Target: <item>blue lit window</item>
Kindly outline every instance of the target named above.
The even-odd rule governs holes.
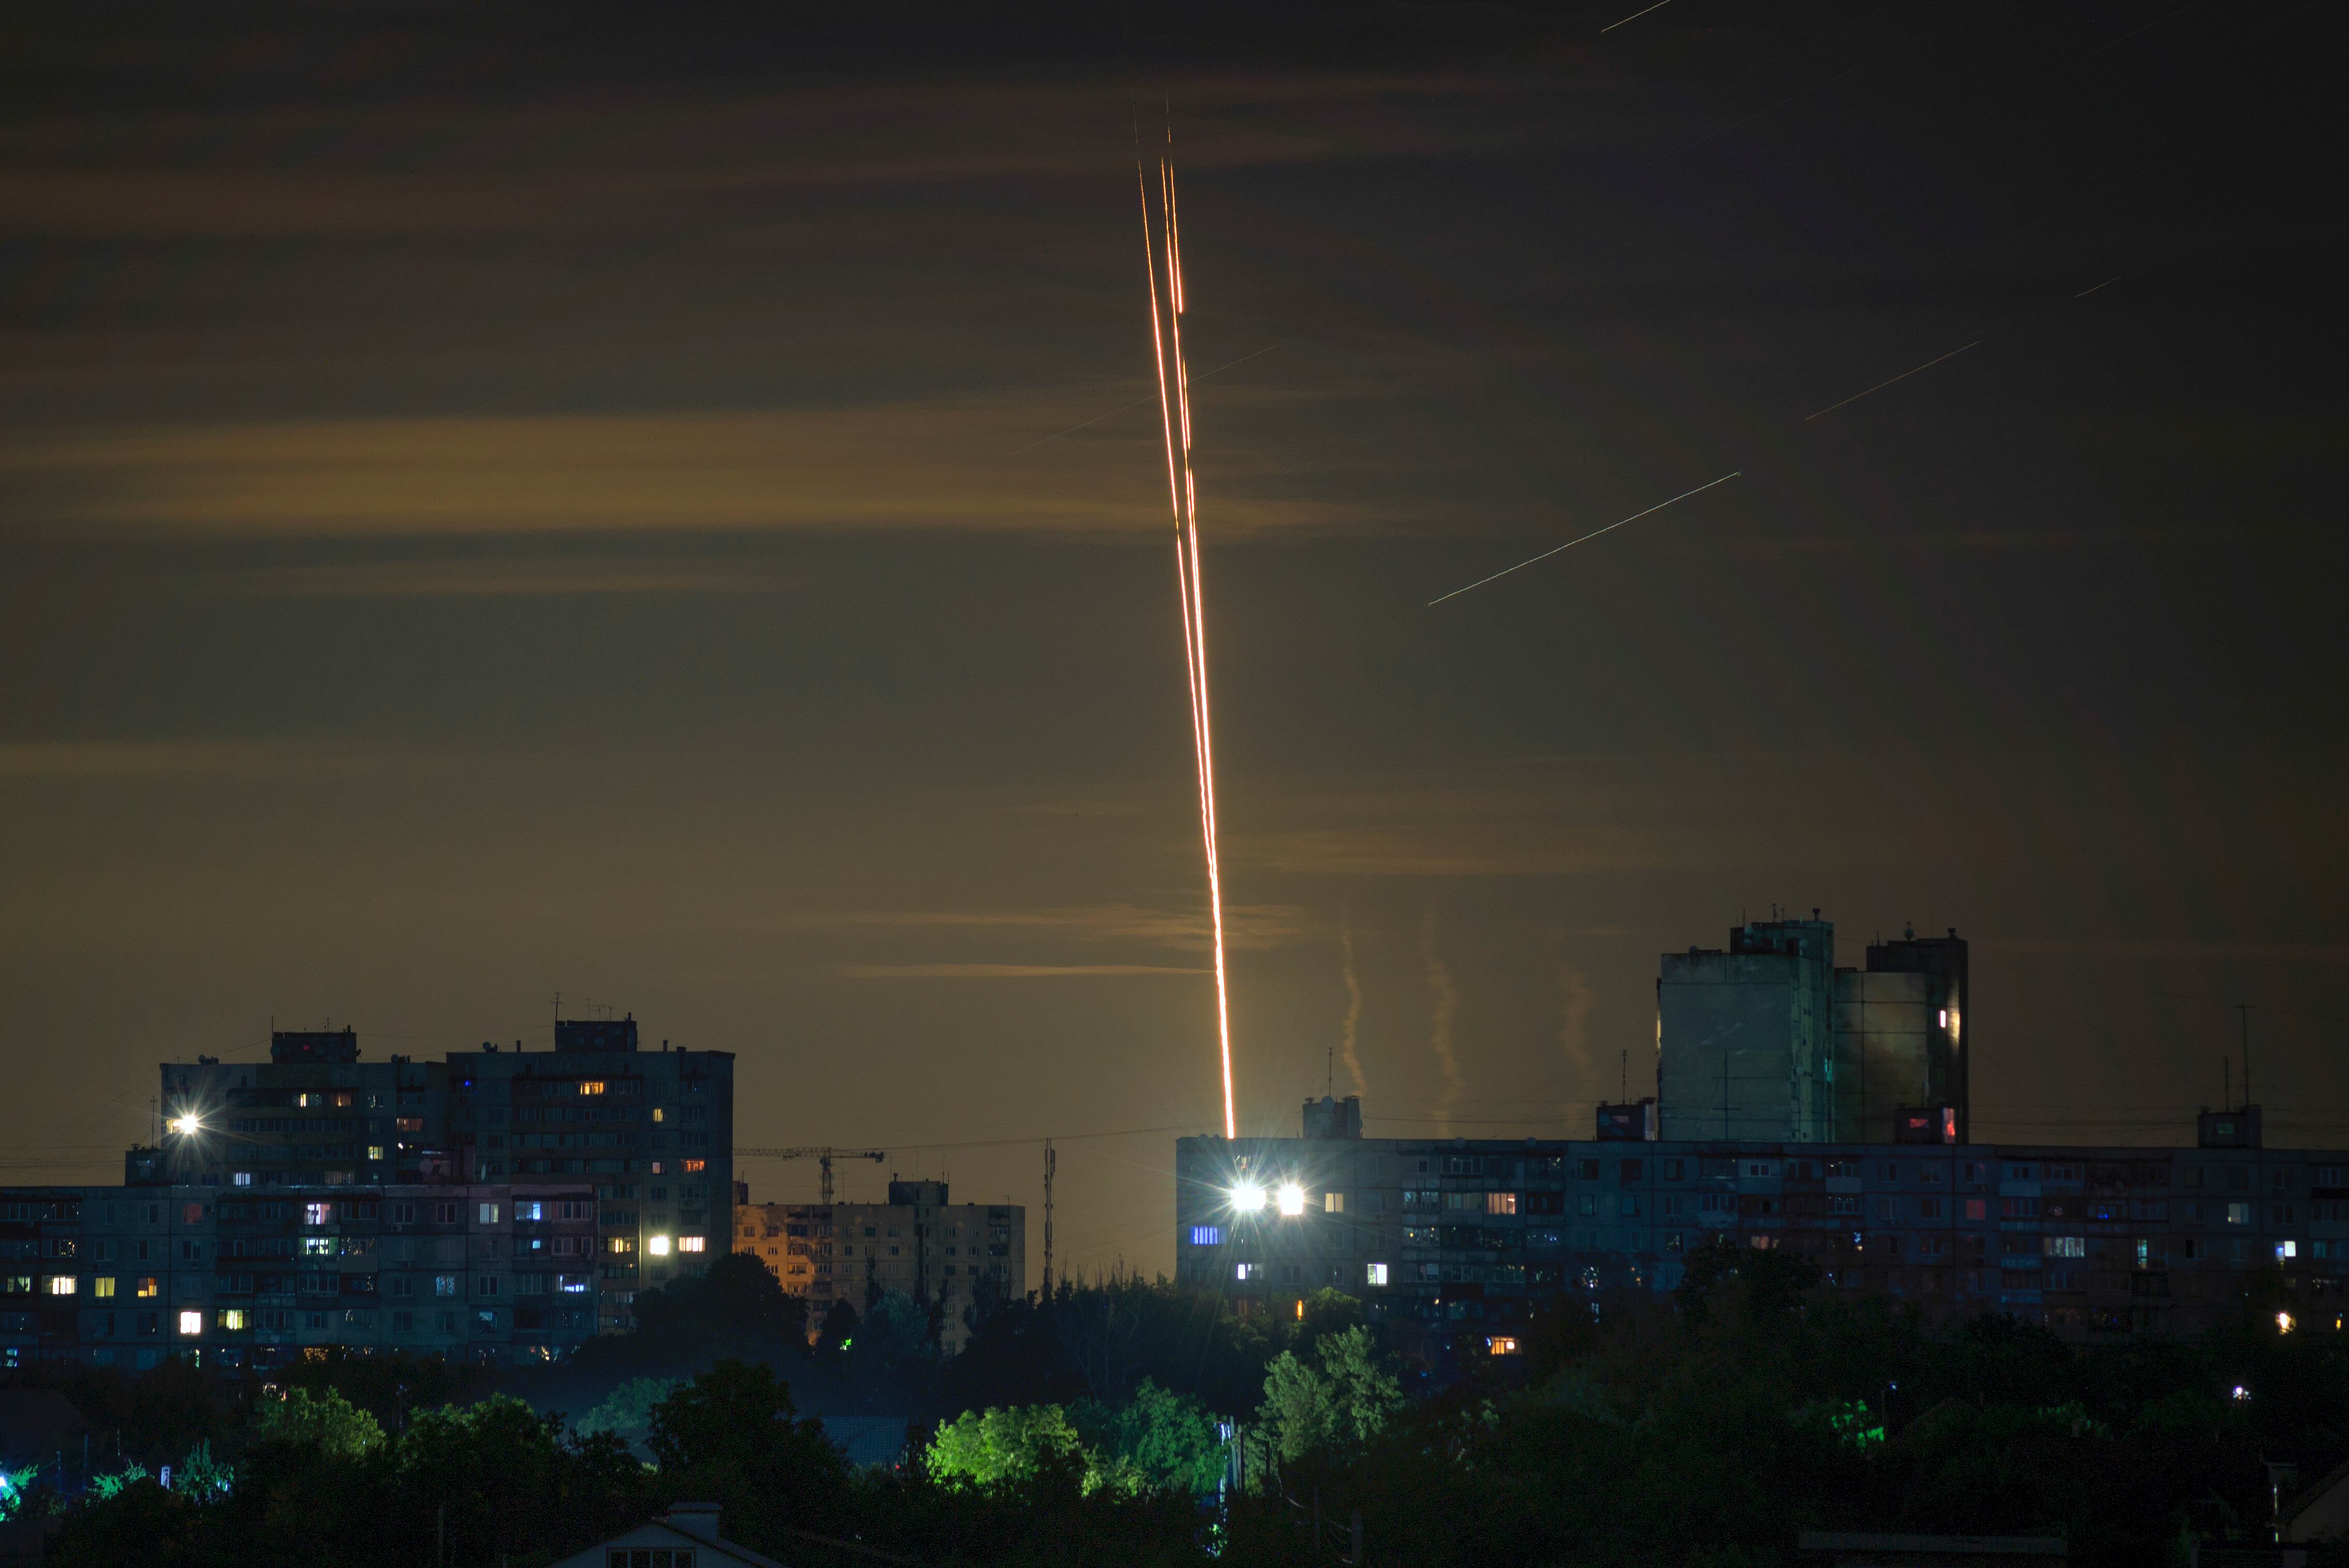
[[[1193,1246],[1209,1247],[1222,1245],[1223,1238],[1221,1227],[1208,1225],[1192,1227],[1190,1238]]]

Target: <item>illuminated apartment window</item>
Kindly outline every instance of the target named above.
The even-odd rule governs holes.
[[[661,1107],[655,1107],[652,1111],[652,1120],[656,1123],[665,1122],[665,1109]]]
[[[328,1203],[306,1203],[304,1207],[305,1217],[304,1223],[308,1226],[325,1226],[332,1221],[332,1205]]]
[[[684,1171],[689,1174],[706,1171],[707,1160],[702,1158],[689,1158],[681,1162]]]
[[[654,1257],[665,1257],[670,1254],[671,1247],[671,1238],[666,1235],[657,1235],[650,1238],[647,1250]]]
[[[115,1294],[115,1278],[110,1276],[99,1276],[93,1279],[93,1297],[99,1299],[112,1299]]]
[[[1509,1335],[1488,1336],[1486,1341],[1489,1354],[1495,1355],[1512,1355],[1519,1354],[1520,1346],[1516,1337]]]
[[[238,1187],[248,1187],[253,1185],[254,1176],[250,1171],[233,1172],[232,1184]]]
[[[497,1203],[485,1202],[478,1205],[478,1223],[492,1224],[498,1222],[500,1207]]]
[[[379,1145],[368,1145],[367,1158],[372,1162],[382,1162],[387,1157],[386,1147]],[[240,1185],[249,1179],[240,1178]]]
[[[706,1251],[706,1241],[704,1237],[697,1235],[678,1237],[677,1249],[679,1252],[691,1253],[702,1252]]]
[[[1518,1198],[1515,1192],[1500,1192],[1496,1191],[1485,1194],[1485,1209],[1486,1213],[1492,1215],[1513,1215],[1516,1213]]]
[[[605,1084],[600,1081],[584,1081],[579,1084],[579,1093],[583,1096],[600,1096],[605,1092]]]
[[[217,1315],[218,1327],[227,1331],[241,1331],[248,1326],[248,1314],[244,1309],[221,1309]]]
[[[152,1277],[142,1277],[138,1280],[135,1293],[139,1299],[151,1299],[157,1297],[160,1293],[158,1279]]]
[[[1209,1225],[1191,1227],[1190,1237],[1191,1244],[1195,1246],[1211,1247],[1222,1244],[1223,1233],[1220,1227]]]
[[[1386,1286],[1389,1282],[1389,1265],[1384,1262],[1371,1262],[1366,1265],[1366,1283],[1371,1286]]]
[[[1248,1262],[1240,1262],[1236,1265],[1236,1280],[1246,1281],[1258,1276],[1259,1265]]]
[[[199,1310],[183,1310],[178,1314],[178,1333],[183,1336],[195,1336],[202,1334],[203,1324],[203,1314]]]
[[[1331,1213],[1343,1213],[1345,1210],[1345,1193],[1338,1191],[1325,1192],[1324,1203],[1325,1212]]]
[[[62,1296],[76,1294],[78,1281],[74,1275],[48,1276],[45,1281],[45,1293]]]

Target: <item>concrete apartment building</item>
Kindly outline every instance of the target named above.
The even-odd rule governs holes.
[[[51,1187],[0,1190],[0,1367],[51,1360],[143,1370],[171,1355],[229,1372],[280,1366],[312,1347],[356,1346],[496,1366],[556,1359],[595,1334],[597,1318],[597,1199],[585,1182],[407,1185]]]
[[[1814,911],[1812,919],[1751,921],[1731,930],[1729,948],[1663,955],[1657,986],[1660,1134],[1667,1139],[1856,1143],[1879,1141],[1902,1112],[1936,1113],[1953,1123],[1945,1132],[1961,1143],[1971,1137],[1967,1040],[1968,946],[1952,929],[1945,939],[1905,937],[1868,946],[1865,970],[1835,967],[1835,927]]]
[[[1490,1335],[1506,1349],[1534,1300],[1565,1291],[1668,1293],[1680,1283],[1687,1251],[1718,1238],[1742,1248],[1788,1250],[1814,1260],[1834,1289],[1891,1295],[1939,1320],[2006,1312],[2075,1338],[2127,1333],[2187,1335],[2251,1309],[2332,1322],[2349,1313],[2349,1152],[2245,1147],[2242,1114],[2209,1113],[2197,1148],[1591,1140],[1180,1139],[1176,1146],[1177,1277],[1286,1315],[1312,1291],[1330,1285],[1363,1298],[1379,1315],[1413,1316]]]
[[[886,1204],[750,1204],[746,1186],[737,1191],[733,1250],[757,1257],[775,1273],[786,1291],[808,1298],[811,1333],[836,1301],[845,1301],[860,1312],[883,1292],[894,1290],[942,1307],[941,1345],[947,1354],[957,1354],[968,1340],[969,1310],[985,1301],[1025,1294],[1024,1206],[951,1203],[946,1182],[891,1179]]]
[[[636,1290],[700,1272],[731,1231],[733,1053],[639,1048],[638,1024],[631,1019],[557,1022],[552,1052],[488,1044],[427,1062],[398,1054],[364,1062],[355,1030],[274,1033],[268,1063],[233,1064],[209,1057],[160,1066],[162,1130],[156,1147],[129,1152],[128,1179],[208,1189],[334,1188],[398,1183],[586,1181],[597,1201],[600,1329],[625,1332]]]

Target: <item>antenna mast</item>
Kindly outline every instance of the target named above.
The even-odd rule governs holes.
[[[1045,1303],[1050,1302],[1053,1285],[1053,1186],[1056,1165],[1056,1152],[1049,1137],[1044,1142],[1044,1208],[1042,1293]]]

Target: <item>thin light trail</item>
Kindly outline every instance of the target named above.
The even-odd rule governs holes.
[[[1808,422],[1855,402],[1963,353],[1979,345],[1982,340],[1975,340],[1844,400],[1806,416],[1804,422]]]
[[[1011,452],[1007,456],[1019,455],[1071,433],[1081,431],[1151,400],[1145,396],[1103,412],[1078,424],[1055,432]],[[1195,377],[1195,380],[1206,379],[1268,352],[1281,346],[1280,342],[1275,342]]]
[[[1743,471],[1733,472],[1595,531],[1429,601],[1431,607],[1546,559],[1558,553],[1666,508],[1681,501],[1739,476]]]
[[[2083,298],[2100,291],[2121,279],[2122,275],[2116,275],[2074,296],[2075,299]]]
[[[1604,27],[1599,30],[1601,36],[1644,16],[1671,3],[1671,0],[1656,0],[1656,4],[1651,5]]]
[[[1137,183],[1142,201],[1156,375],[1167,458],[1171,511],[1175,531],[1177,580],[1200,795],[1202,836],[1211,907],[1225,1137],[1237,1137],[1215,795],[1211,718],[1195,474],[1191,463],[1193,435],[1188,399],[1189,380],[1182,349],[1181,319],[1185,306],[1174,173],[1170,160],[1162,156],[1159,166],[1160,228],[1154,234],[1147,179],[1137,156]],[[1166,313],[1163,325],[1159,314],[1157,244],[1162,236],[1166,283]]]

